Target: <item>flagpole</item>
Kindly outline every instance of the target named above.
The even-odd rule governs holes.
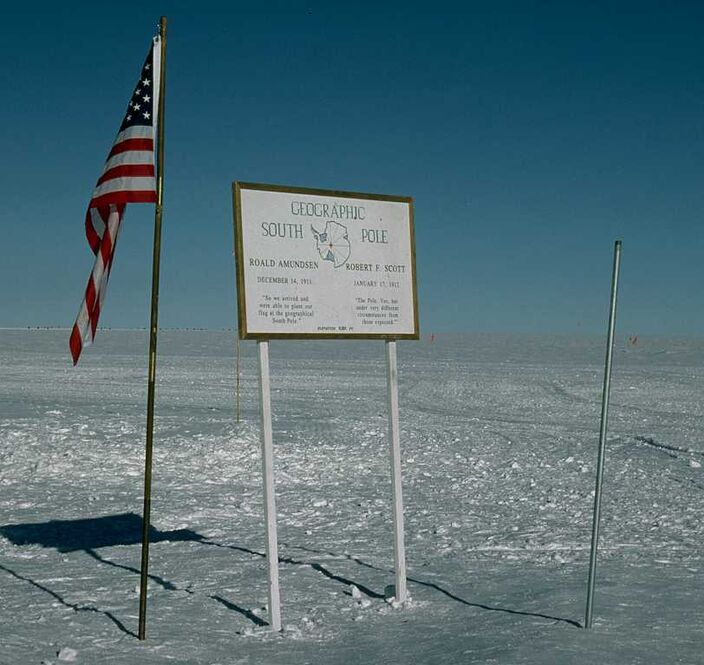
[[[148,383],[145,468],[141,567],[138,638],[143,641],[146,637],[146,614],[149,550],[149,540],[151,497],[154,409],[158,320],[158,307],[162,213],[163,195],[164,143],[165,72],[166,54],[167,19],[162,15],[159,26],[161,56],[160,66],[157,138],[156,186],[157,196],[155,215],[153,253],[151,311]]]
[[[584,627],[588,629],[592,628],[593,607],[599,535],[599,529],[604,466],[605,460],[605,446],[607,433],[609,400],[610,394],[613,352],[617,307],[617,298],[622,246],[622,241],[616,240],[614,247],[614,253],[606,353],[601,413],[595,493],[594,497],[593,518],[587,598]]]

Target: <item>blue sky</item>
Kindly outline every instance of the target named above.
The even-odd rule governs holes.
[[[166,176],[160,322],[165,327],[232,327],[236,320],[230,182],[240,180],[414,196],[421,331],[604,332],[606,325],[613,240],[624,240],[619,327],[621,334],[703,334],[704,234],[704,6],[700,3],[448,3],[294,2],[261,3],[122,3],[118,13],[109,5],[66,3],[6,9],[0,29],[1,143],[6,158],[0,168],[3,198],[0,250],[0,326],[72,325],[93,261],[82,230],[85,207],[115,134],[159,15],[169,17],[166,128]],[[132,204],[127,211],[101,325],[142,328],[148,324],[153,206]]]

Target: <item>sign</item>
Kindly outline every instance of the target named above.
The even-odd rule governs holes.
[[[239,334],[242,339],[305,338],[356,338],[419,339],[412,198],[234,182],[233,186],[239,321]]]

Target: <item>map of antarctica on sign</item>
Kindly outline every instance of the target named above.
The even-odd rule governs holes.
[[[239,183],[234,183],[236,247],[240,336],[246,338],[307,337],[418,338],[412,206],[411,198]]]

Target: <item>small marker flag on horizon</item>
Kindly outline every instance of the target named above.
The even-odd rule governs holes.
[[[157,203],[157,188],[155,174],[155,138],[157,134],[160,63],[160,36],[155,36],[153,40],[117,135],[93,192],[85,218],[86,238],[96,258],[79,312],[71,333],[69,344],[74,366],[78,361],[83,347],[90,345],[94,339],[113,261],[116,244],[127,203]]]

